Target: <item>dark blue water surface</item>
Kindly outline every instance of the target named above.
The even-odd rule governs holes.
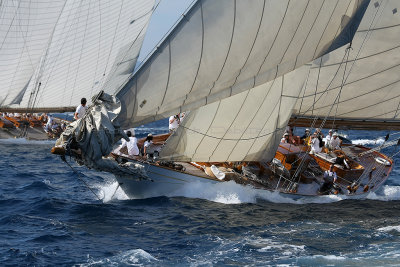
[[[82,265],[87,266],[167,266],[178,265],[211,266],[274,265],[283,264],[293,266],[348,265],[375,266],[400,264],[400,167],[395,167],[387,183],[376,193],[372,193],[364,199],[345,199],[341,197],[319,197],[294,200],[276,193],[258,192],[252,188],[240,186],[230,182],[212,186],[199,183],[184,189],[174,195],[147,199],[127,199],[111,175],[95,172],[71,163],[76,170],[82,173],[82,177],[102,200],[98,200],[78,178],[77,174],[57,157],[48,153],[53,143],[21,140],[1,140],[0,145],[0,259],[1,265],[58,266]],[[387,134],[382,132],[350,132],[350,138],[357,142],[373,145],[378,137]],[[144,135],[148,130],[153,132],[158,129],[139,129],[138,134]],[[384,150],[389,154],[397,152],[399,148],[394,147]],[[377,144],[382,143],[382,139],[377,139]]]

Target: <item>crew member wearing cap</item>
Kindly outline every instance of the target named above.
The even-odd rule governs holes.
[[[301,138],[301,139],[303,142],[303,143],[307,145],[308,143],[309,145],[310,135],[310,129],[306,128],[308,129],[305,129],[305,133],[304,134]]]
[[[281,143],[289,143],[289,134],[286,132],[285,132],[282,139],[281,138]]]
[[[74,115],[75,120],[77,120],[83,118],[87,110],[86,102],[87,104],[87,102],[86,98],[82,98],[81,101],[81,105],[80,105],[77,107],[75,112]]]
[[[333,133],[332,138],[330,141],[329,145],[329,149],[332,150],[341,149],[341,146],[342,142],[339,137],[338,139],[338,135],[335,131],[335,133]]]
[[[328,135],[326,137],[325,147],[329,148],[330,144],[330,142],[332,139],[333,130],[331,129],[330,128]]]

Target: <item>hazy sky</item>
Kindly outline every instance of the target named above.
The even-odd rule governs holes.
[[[160,40],[174,24],[181,16],[184,12],[191,4],[194,0],[161,0],[161,2],[153,14],[148,28],[141,52],[139,57],[139,61],[142,61],[147,55],[156,45]]]

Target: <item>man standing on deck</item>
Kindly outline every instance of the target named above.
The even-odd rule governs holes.
[[[176,130],[179,126],[180,122],[180,115],[178,114],[174,116],[170,116],[169,121],[169,129],[170,133],[171,133]]]
[[[86,98],[82,98],[81,101],[81,105],[79,105],[76,109],[76,111],[74,115],[75,120],[77,120],[84,117],[85,114],[87,110],[86,104],[87,102]]]
[[[133,135],[131,131],[127,131],[127,133],[126,133],[129,139],[129,141],[127,141],[124,139],[122,139],[122,144],[120,148],[121,149],[125,147],[127,147],[127,151],[129,156],[135,156],[139,155],[139,150],[137,144],[137,137],[136,139],[135,134],[133,131]]]

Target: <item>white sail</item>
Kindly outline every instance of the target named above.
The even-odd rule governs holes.
[[[57,22],[61,14],[66,1],[62,0],[45,1],[41,0],[22,1],[18,0],[5,0],[0,2],[0,106],[20,103],[33,73],[40,62],[40,59],[46,49],[50,38],[53,32],[54,26]]]
[[[167,160],[218,162],[233,161],[268,161],[273,158],[277,147],[291,115],[292,109],[303,86],[309,66],[304,66],[298,69],[264,84],[236,95],[199,108],[186,116],[179,128],[170,136],[165,147],[161,150],[161,158]]]
[[[281,0],[263,1],[202,0],[197,2],[167,38],[163,42],[144,65],[116,95],[122,102],[123,109],[118,119],[122,126],[128,127],[159,119],[186,110],[193,110],[198,107],[226,98],[263,84],[283,75],[321,55],[349,42],[352,30],[350,26],[357,26],[358,15],[362,15],[365,1],[302,1],[285,1]]]
[[[133,72],[146,29],[154,6],[154,0],[135,0],[125,1],[121,0],[105,1],[86,1],[68,0],[59,18],[48,46],[29,84],[20,104],[12,106],[16,108],[25,107],[44,108],[74,106],[80,103],[81,97],[90,97],[102,89],[109,93],[114,93],[121,84]]]
[[[368,8],[352,43],[352,47],[349,51],[344,47],[315,60],[307,81],[307,85],[296,106],[295,116],[303,116],[336,119],[343,123],[347,120],[363,120],[391,121],[399,119],[400,95],[400,80],[399,76],[400,70],[400,2],[393,0],[370,2]],[[296,125],[296,118],[292,121]]]

